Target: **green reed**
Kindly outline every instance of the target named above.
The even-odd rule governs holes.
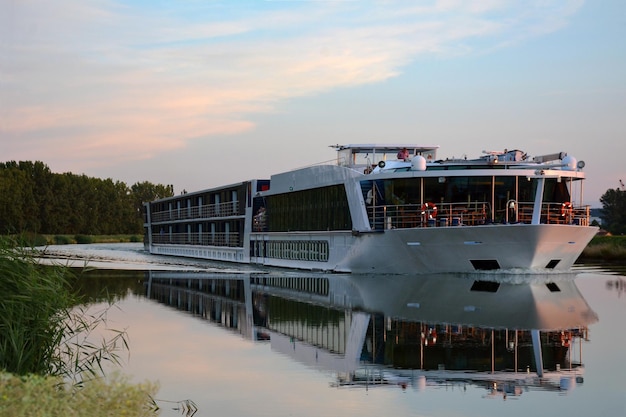
[[[112,337],[93,342],[91,336],[99,328],[106,325],[106,315],[107,307],[94,313],[83,307],[79,307],[80,299],[72,289],[72,282],[76,277],[70,268],[62,266],[41,266],[29,249],[20,247],[8,238],[0,238],[0,369],[18,375],[34,374],[59,376],[78,385],[85,381],[104,374],[102,365],[106,362],[119,363],[118,352],[129,349],[125,330],[108,330]]]
[[[66,272],[59,268],[40,268],[25,251],[12,245],[5,239],[0,244],[0,293],[3,297],[0,301],[0,367],[9,372],[22,375],[27,373],[48,374],[57,366],[55,351],[62,338],[65,312],[72,306],[73,300],[68,290],[69,281]]]

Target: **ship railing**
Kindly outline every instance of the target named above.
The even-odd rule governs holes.
[[[490,203],[479,201],[461,203],[445,203],[435,204],[431,203],[421,204],[383,205],[371,206],[366,208],[372,229],[412,228],[417,227],[437,227],[441,226],[476,225],[487,223],[491,217]]]
[[[487,202],[476,201],[463,203],[415,204],[389,205],[368,206],[367,212],[371,228],[379,230],[388,229],[424,227],[460,226],[472,226],[490,223],[532,223],[534,202],[517,202],[508,209],[496,210],[492,215],[491,204]],[[544,224],[571,224],[583,226],[588,226],[590,217],[590,206],[573,206],[559,202],[547,202],[542,204],[540,222]]]
[[[227,202],[198,206],[179,208],[151,213],[151,219],[153,223],[178,220],[222,217],[226,217],[238,215],[238,207],[239,205],[237,201]]]
[[[573,224],[587,227],[590,223],[590,206],[587,205],[577,206],[561,202],[543,202],[541,209],[540,223],[547,224]],[[532,221],[534,206],[534,202],[520,202],[517,206],[517,214],[510,219],[509,222],[531,223]]]
[[[213,246],[238,247],[242,246],[241,234],[237,232],[232,232],[226,233],[222,232],[218,233],[199,233],[195,232],[193,233],[165,233],[153,234],[152,239],[152,244],[167,244],[190,245]]]

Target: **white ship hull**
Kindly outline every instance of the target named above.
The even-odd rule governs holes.
[[[152,245],[150,253],[183,256],[211,260],[256,264],[276,267],[354,273],[374,273],[409,274],[453,272],[472,272],[491,269],[508,270],[532,270],[543,271],[550,269],[561,271],[570,269],[588,242],[597,233],[597,228],[565,225],[546,225],[513,224],[505,226],[492,225],[465,227],[394,229],[370,233],[332,232],[261,234],[252,237],[266,242],[286,240],[290,242],[327,240],[329,247],[328,261],[310,261],[299,255],[286,259],[246,256],[247,249],[178,245]]]
[[[356,241],[337,265],[336,270],[363,273],[374,272],[405,273],[469,272],[488,269],[506,269],[543,270],[547,269],[566,270],[572,266],[590,239],[596,232],[595,228],[580,227],[563,225],[535,225],[518,224],[505,227],[491,225],[468,227],[401,229],[387,231],[382,234],[356,236]]]

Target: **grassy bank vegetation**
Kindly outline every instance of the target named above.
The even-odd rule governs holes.
[[[101,243],[112,243],[135,242],[143,242],[143,237],[139,235],[115,234],[117,235],[53,235],[55,236],[48,235],[44,235],[48,244],[71,244],[76,243],[80,244]]]
[[[107,380],[99,379],[91,381],[78,390],[68,389],[60,377],[34,375],[18,376],[8,373],[0,373],[0,416],[22,417],[77,416],[93,417],[108,416],[154,417],[158,407],[150,400],[157,391],[157,385],[150,383],[133,384],[118,375]]]
[[[67,234],[48,235],[44,234],[25,233],[13,236],[11,236],[23,246],[28,247],[33,247],[53,245],[80,244],[106,243],[143,242],[143,236],[134,234],[93,235],[77,234],[73,235]]]
[[[581,261],[599,261],[622,262],[626,262],[626,236],[595,236],[582,253],[579,259]]]

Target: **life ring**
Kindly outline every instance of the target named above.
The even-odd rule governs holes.
[[[429,219],[433,219],[437,217],[437,208],[435,204],[431,202],[427,202],[422,205],[422,215],[426,216],[428,220]]]
[[[564,347],[569,347],[570,345],[571,339],[571,335],[569,332],[565,333],[566,332],[561,332],[561,345]]]
[[[560,212],[562,217],[570,216],[572,212],[572,206],[570,202],[566,202],[562,203]]]

